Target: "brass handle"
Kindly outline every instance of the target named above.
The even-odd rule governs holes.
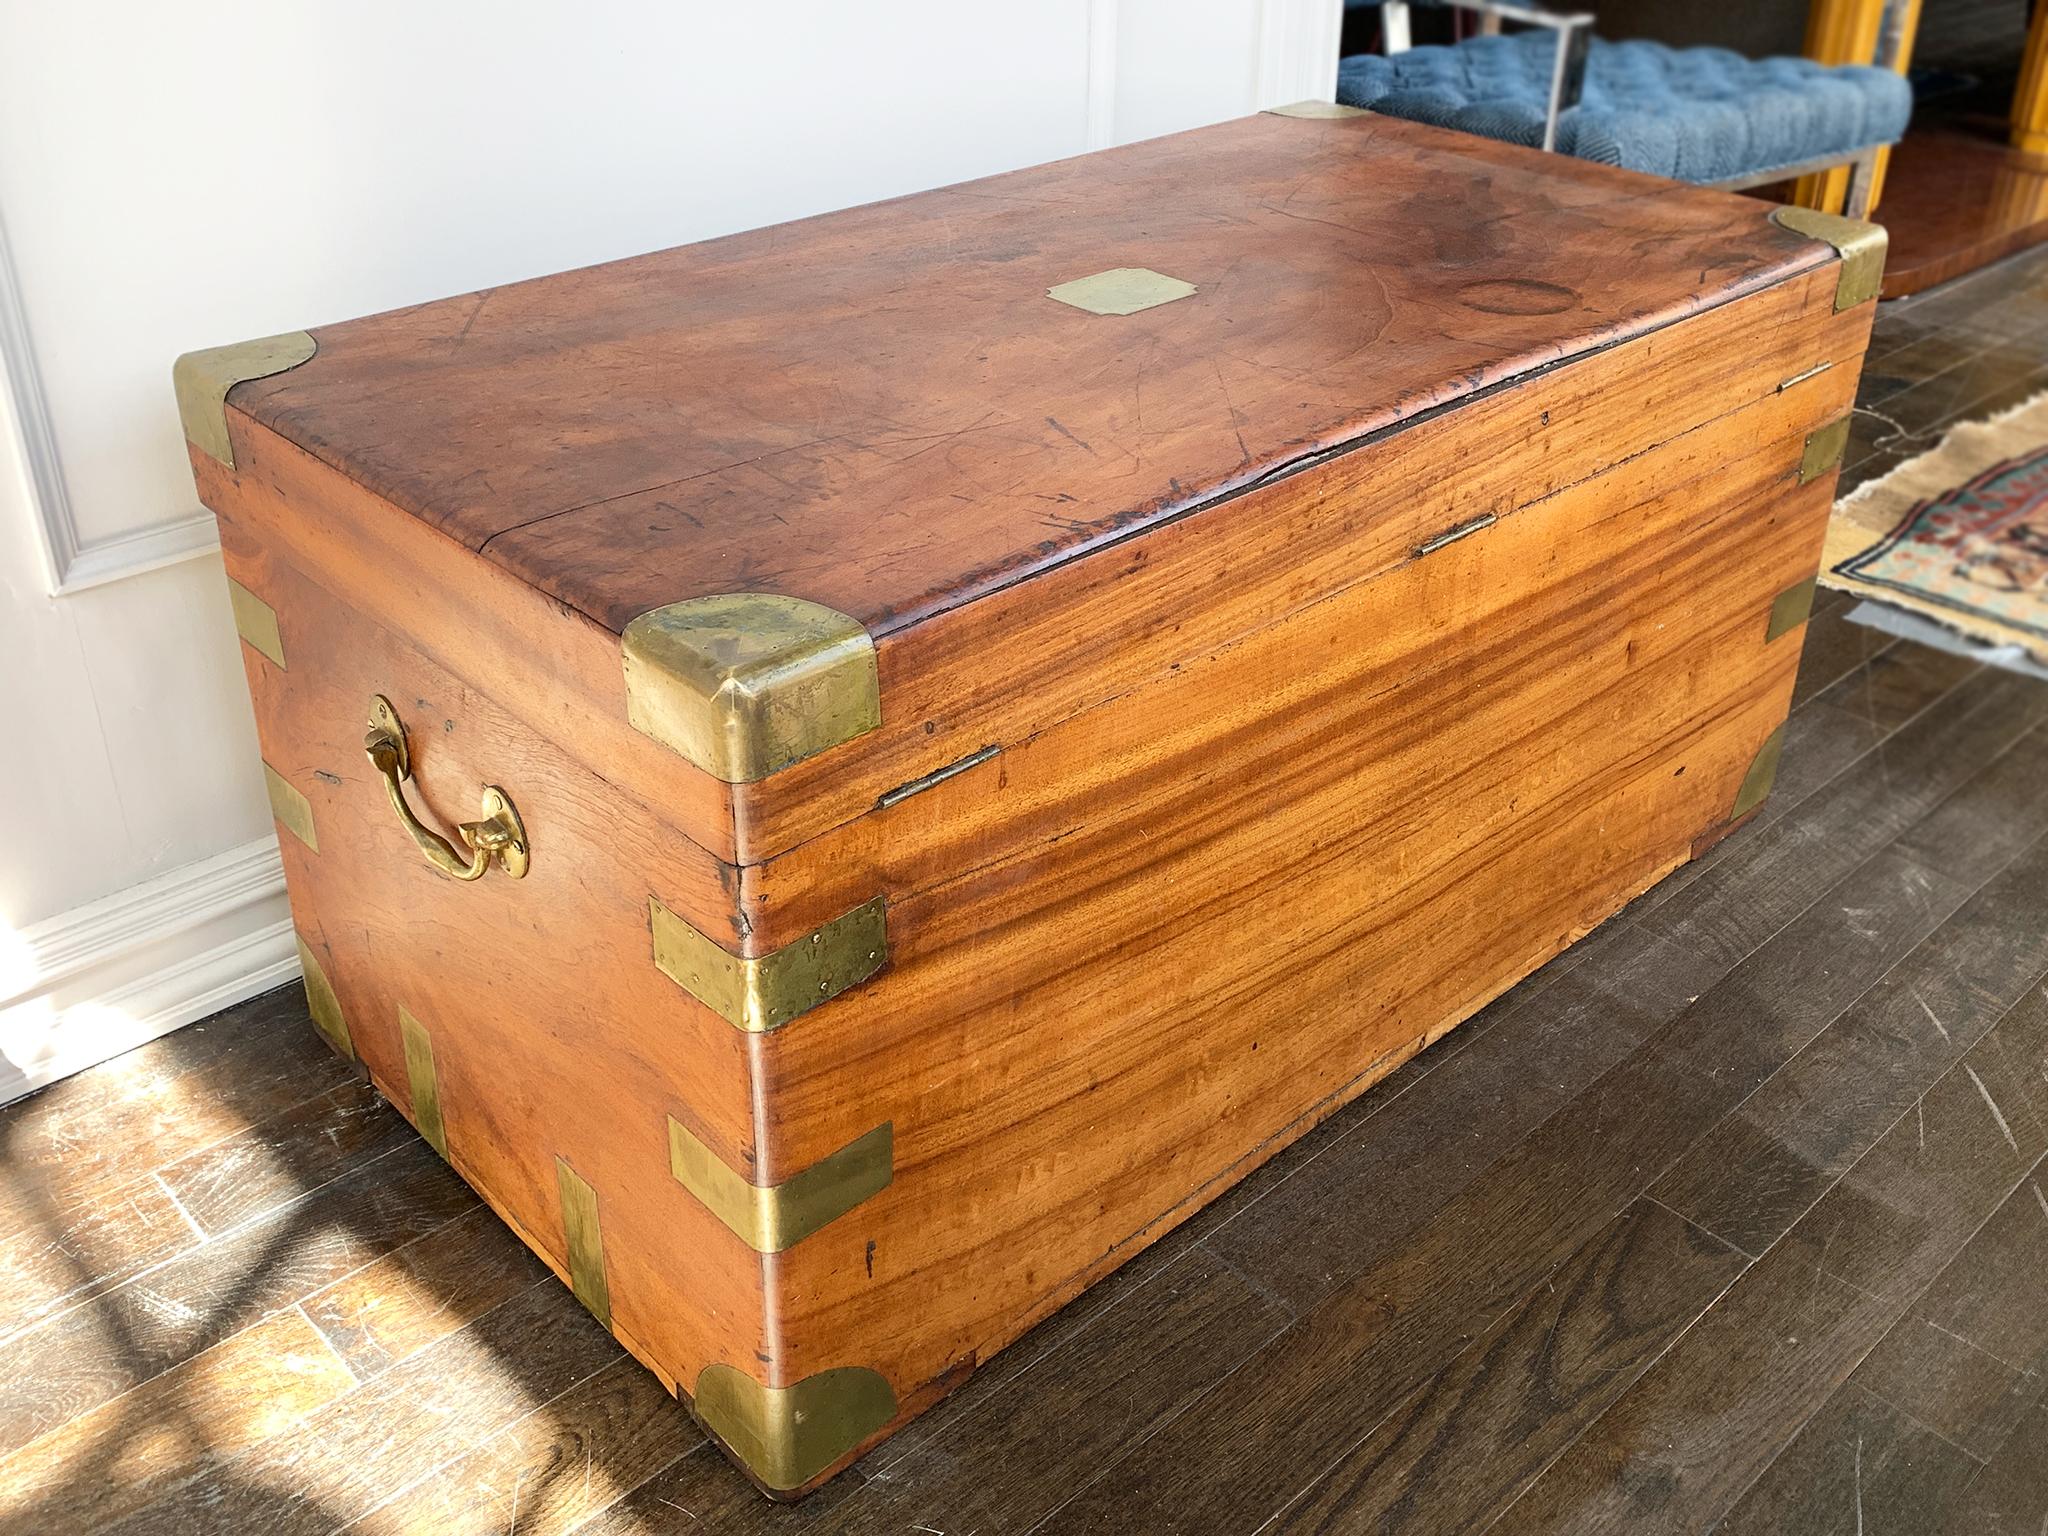
[[[411,776],[405,729],[388,699],[377,694],[371,701],[369,728],[364,744],[367,757],[382,775],[389,799],[403,827],[431,864],[459,881],[480,879],[495,859],[512,879],[523,877],[530,866],[530,850],[519,814],[501,788],[487,784],[482,791],[482,820],[458,825],[457,831],[469,853],[467,858],[415,816],[403,795],[402,782]]]

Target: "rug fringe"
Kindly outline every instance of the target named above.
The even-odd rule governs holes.
[[[2012,406],[1991,416],[1952,423],[1935,445],[1910,459],[1893,466],[1882,474],[1861,484],[1847,496],[1838,498],[1834,505],[1838,512],[1852,508],[1874,495],[1895,476],[1903,476],[1946,450],[1955,434],[1966,428],[1995,429],[2027,412],[2048,403],[2048,389],[2043,389]],[[1855,407],[1851,414],[1878,415],[1866,407]]]

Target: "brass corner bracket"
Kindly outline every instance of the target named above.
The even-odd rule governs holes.
[[[333,1049],[345,1058],[354,1060],[355,1053],[349,1028],[334,990],[304,937],[294,932],[301,965],[309,1013],[315,1026]]]
[[[1851,417],[1845,416],[1810,433],[1805,440],[1799,472],[1799,483],[1804,486],[1838,467],[1844,456],[1850,432]]]
[[[605,1265],[597,1196],[594,1188],[575,1171],[564,1157],[556,1156],[558,1187],[571,1292],[608,1329],[611,1323],[611,1304]]]
[[[1834,307],[1837,313],[1876,298],[1880,292],[1888,245],[1888,232],[1881,225],[1815,210],[1790,206],[1773,209],[1771,220],[1789,231],[1831,244],[1841,258]]]
[[[311,805],[306,796],[265,761],[262,765],[269,803],[275,820],[293,834],[312,852],[318,853],[318,843]]]
[[[269,604],[232,577],[227,577],[229,594],[236,629],[240,639],[281,669],[287,669],[276,611]]]
[[[309,333],[299,331],[183,354],[173,364],[173,383],[186,439],[232,470],[236,466],[226,420],[225,404],[228,393],[239,383],[280,373],[304,364],[315,355],[318,345]]]
[[[780,1184],[763,1186],[750,1183],[671,1115],[668,1120],[672,1175],[744,1242],[758,1253],[782,1253],[887,1187],[893,1178],[893,1123],[886,1122]]]
[[[621,636],[629,723],[726,783],[750,783],[880,726],[879,678],[873,642],[858,621],[820,604],[773,594],[736,593],[672,603],[632,619]]]
[[[402,1004],[398,1009],[405,1063],[415,1128],[445,1161],[449,1155],[436,1064],[431,1037],[421,1023]]]
[[[1263,109],[1265,114],[1304,119],[1330,119],[1369,115],[1367,109],[1338,103],[1315,100],[1309,100]]]
[[[1771,607],[1767,620],[1765,640],[1766,645],[1805,623],[1810,615],[1817,588],[1817,576],[1810,576],[1779,593]]]
[[[701,1369],[691,1396],[691,1409],[702,1424],[768,1494],[785,1498],[801,1491],[894,1420],[897,1400],[886,1378],[867,1367],[840,1367],[818,1372],[786,1387],[767,1387],[735,1367],[716,1362]]]
[[[758,958],[735,956],[652,897],[649,902],[654,962],[661,972],[732,1025],[753,1034],[773,1031],[873,975],[887,960],[885,901],[880,896],[829,922],[808,936]]]
[[[1757,752],[1739,788],[1729,820],[1738,820],[1762,804],[1772,789],[1784,745],[1786,726],[1781,723],[1766,739]]]

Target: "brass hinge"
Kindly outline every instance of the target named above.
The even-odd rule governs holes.
[[[621,635],[628,722],[725,783],[750,783],[874,729],[881,724],[878,670],[873,642],[858,621],[822,605],[772,594],[734,593],[679,602],[639,615]]]
[[[761,1254],[783,1252],[889,1186],[893,1176],[893,1124],[886,1122],[780,1184],[763,1186],[750,1183],[672,1116],[668,1120],[672,1175],[746,1244]]]
[[[731,1365],[713,1363],[699,1372],[690,1403],[697,1418],[767,1492],[783,1496],[803,1488],[890,1423],[898,1407],[892,1389],[883,1375],[866,1367],[838,1367],[814,1374],[786,1387],[768,1387]]]
[[[313,1023],[332,1048],[347,1059],[356,1059],[351,1034],[337,997],[329,981],[303,936],[295,934],[309,1013]]]
[[[807,935],[762,957],[735,956],[652,897],[649,902],[654,962],[664,974],[735,1027],[754,1033],[771,1032],[873,975],[887,960],[885,901],[878,896]]]
[[[1782,207],[1774,209],[1770,217],[1783,228],[1826,243],[1835,249],[1840,259],[1834,308],[1839,312],[1876,298],[1880,292],[1888,244],[1888,233],[1881,225],[1806,208]]]
[[[173,364],[173,383],[186,439],[232,470],[236,466],[226,418],[226,397],[237,384],[287,371],[308,362],[318,350],[312,335],[299,331],[183,354]]]

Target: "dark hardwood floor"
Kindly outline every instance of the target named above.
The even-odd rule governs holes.
[[[2048,687],[1848,624],[1841,599],[1823,595],[1810,626],[1782,774],[1761,815],[984,1368],[951,1399],[797,1509],[762,1502],[658,1387],[314,1034],[296,989],[259,999],[0,1111],[0,1527],[10,1532],[582,1532],[1085,1533],[1420,1532],[2037,1533],[2048,1514]],[[2048,385],[2048,251],[1883,310],[1851,456],[1851,482],[1932,444],[1948,420],[1986,413]]]

